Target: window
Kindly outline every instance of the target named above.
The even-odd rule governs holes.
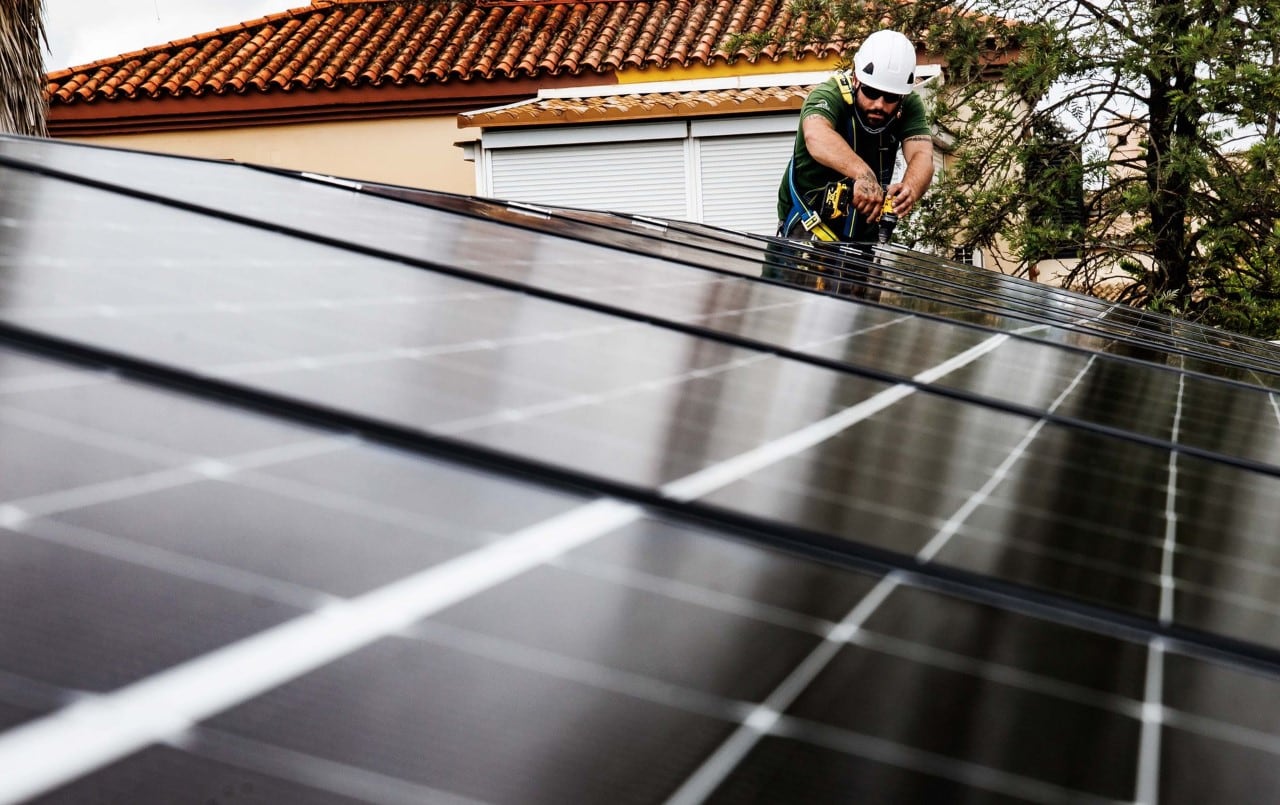
[[[477,185],[480,195],[528,203],[596,209],[694,221],[762,235],[773,235],[777,226],[777,189],[793,147],[798,115],[791,113],[734,118],[679,120],[618,125],[548,127],[543,129],[486,132],[477,151]]]
[[[976,249],[972,246],[961,246],[955,248],[953,252],[953,260],[965,264],[980,267],[982,266],[982,254],[980,250]]]

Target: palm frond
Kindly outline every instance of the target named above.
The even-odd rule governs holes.
[[[47,105],[43,94],[44,80],[43,49],[47,42],[44,24],[43,0],[6,0],[0,4],[0,131],[45,137]]]

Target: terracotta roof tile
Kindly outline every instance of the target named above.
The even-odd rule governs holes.
[[[612,93],[540,98],[496,108],[459,114],[458,126],[501,127],[528,126],[625,120],[632,121],[645,118],[693,117],[753,112],[798,110],[814,84],[797,84],[784,86],[739,87],[709,90],[647,91],[629,92],[620,87]]]
[[[590,74],[651,67],[704,66],[730,61],[780,61],[780,54],[771,49],[759,54],[725,50],[726,35],[762,30],[779,25],[794,31],[801,22],[788,11],[789,0],[601,0],[573,3],[548,0],[315,0],[313,4],[82,66],[49,73],[46,90],[52,105],[130,98],[147,99],[209,94],[301,91],[342,86],[405,84]],[[841,53],[839,41],[806,48],[804,53],[823,58]]]

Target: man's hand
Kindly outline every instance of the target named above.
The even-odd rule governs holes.
[[[906,215],[918,200],[919,196],[911,185],[903,182],[888,185],[888,196],[893,199],[893,211],[900,217]]]
[[[872,221],[878,220],[882,210],[884,195],[878,181],[868,176],[854,177],[854,190],[851,203],[854,208],[866,216]]]

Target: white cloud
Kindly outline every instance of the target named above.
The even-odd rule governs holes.
[[[219,0],[212,2],[201,0],[45,0],[45,19],[50,51],[45,57],[46,69],[53,70],[79,65],[248,21],[270,14],[308,5],[308,0]]]

